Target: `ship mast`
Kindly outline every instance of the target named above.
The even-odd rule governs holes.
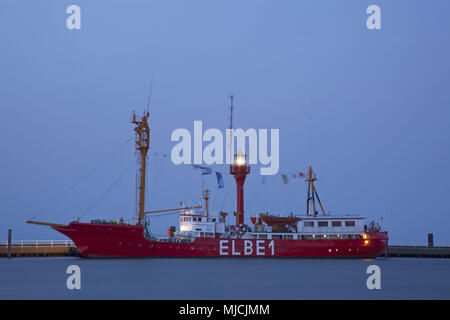
[[[233,100],[234,96],[232,94],[230,97],[230,157],[232,157],[230,160],[230,174],[234,176],[236,183],[236,194],[237,198],[236,200],[237,210],[233,213],[236,217],[236,226],[244,226],[244,191],[243,187],[245,182],[246,177],[250,172],[250,168],[248,165],[248,158],[246,154],[233,154],[234,150],[233,131]]]
[[[314,183],[317,179],[314,173],[314,176],[313,174],[313,170],[311,166],[310,166],[308,170],[308,177],[305,179],[308,183],[307,205],[306,215],[310,215],[311,208],[312,210],[312,215],[315,216],[317,215],[315,197],[316,199],[316,196],[322,212],[325,216],[325,212],[317,192]]]
[[[207,220],[208,222],[209,214],[209,190],[207,189],[203,191],[203,196],[205,203],[205,211]]]
[[[233,162],[233,151],[234,147],[233,138],[233,102],[234,96],[232,95],[230,95],[230,116],[229,121],[230,119],[229,133],[230,137],[229,138],[229,154],[230,158],[229,160],[229,164],[232,164]]]
[[[138,182],[137,188],[138,198],[138,203],[136,213],[136,224],[141,225],[145,216],[145,212],[144,208],[145,202],[145,194],[146,172],[146,164],[147,154],[149,147],[150,130],[148,123],[149,112],[148,111],[144,113],[141,119],[137,119],[135,114],[133,111],[132,123],[136,125],[134,129],[136,134],[136,149],[138,152],[139,159]]]

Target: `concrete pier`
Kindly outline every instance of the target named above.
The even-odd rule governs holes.
[[[10,259],[11,257],[11,253],[12,237],[12,230],[10,229],[8,229],[8,241],[7,254],[7,258]]]
[[[450,247],[426,246],[409,246],[391,245],[386,249],[386,253],[381,256],[390,257],[401,257],[422,258],[450,258]]]
[[[37,240],[17,241],[11,242],[9,239],[8,243],[0,243],[0,257],[34,257],[57,256],[77,256],[77,251],[75,245],[71,241],[61,240]]]

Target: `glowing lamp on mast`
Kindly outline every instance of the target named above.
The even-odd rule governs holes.
[[[245,166],[247,162],[247,157],[246,155],[238,154],[239,155],[235,155],[234,164],[236,166]]]

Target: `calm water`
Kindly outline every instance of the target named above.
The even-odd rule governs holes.
[[[0,259],[0,299],[194,299],[440,299],[450,299],[450,259],[407,259],[397,258],[369,260],[288,259],[116,259],[94,260],[67,257],[62,258],[26,258]],[[381,290],[368,290],[366,284],[367,277],[366,270],[371,263],[381,267]],[[67,275],[66,268],[70,265],[78,265],[81,270],[81,290],[68,290],[66,286]]]

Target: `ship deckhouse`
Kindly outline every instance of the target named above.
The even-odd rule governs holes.
[[[261,214],[259,218],[255,217],[251,219],[254,223],[254,227],[246,236],[246,238],[268,239],[302,239],[307,240],[330,239],[365,239],[367,228],[364,224],[365,218],[358,216],[333,216],[315,217],[306,215],[302,216],[277,217],[266,214]]]
[[[209,211],[209,190],[203,190],[203,198],[205,202],[205,210],[195,209],[180,210],[179,221],[179,231],[176,235],[186,238],[194,238],[198,237],[209,238],[214,238],[218,237],[225,232],[225,225],[223,217],[218,214],[219,213]]]
[[[333,235],[346,234],[359,234],[364,233],[364,220],[365,218],[357,216],[328,216],[317,218],[318,217],[303,216],[297,223],[298,232],[304,235],[327,234]]]
[[[223,221],[222,217],[215,213],[210,213],[207,217],[202,211],[198,210],[186,210],[181,212],[179,218],[179,223],[180,229],[179,235],[185,237],[207,237],[209,238],[216,237],[216,234],[220,234],[225,232],[225,225]]]

